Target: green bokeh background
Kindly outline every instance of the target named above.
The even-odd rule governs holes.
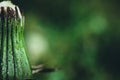
[[[31,65],[34,65],[43,64],[47,67],[59,67],[62,68],[58,71],[51,73],[40,73],[42,74],[36,76],[38,80],[120,80],[120,25],[120,5],[119,7],[120,1],[118,0],[13,0],[13,4],[14,3],[19,6],[24,13],[26,19],[25,24],[25,38],[27,47],[28,55]]]

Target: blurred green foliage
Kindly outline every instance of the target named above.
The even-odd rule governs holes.
[[[26,18],[25,31],[25,36],[28,50],[28,54],[30,61],[31,65],[44,64],[48,67],[56,67],[56,66],[61,68],[62,69],[56,72],[43,74],[36,76],[39,80],[118,80],[120,79],[119,74],[120,76],[120,57],[119,59],[120,53],[120,7],[119,5],[120,1],[118,0],[13,0],[14,3],[18,5],[24,10],[24,14]],[[32,36],[30,35],[35,34]],[[38,41],[35,40],[38,39]]]

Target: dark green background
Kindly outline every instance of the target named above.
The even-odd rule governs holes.
[[[26,43],[28,44],[32,44],[27,42],[27,36],[30,36],[30,33],[36,33],[43,36],[49,46],[49,50],[46,50],[46,52],[41,54],[42,58],[40,57],[38,60],[32,61],[35,60],[30,58],[35,58],[34,53],[29,54],[29,48],[28,50],[28,54],[30,61],[32,65],[43,64],[48,67],[57,67],[55,66],[62,68],[59,71],[51,73],[46,73],[36,76],[39,80],[120,80],[120,26],[120,1],[118,0],[13,0],[13,4],[14,3],[19,6],[24,13],[26,19],[25,26],[25,33]],[[42,45],[40,44],[38,43],[38,45]],[[28,45],[27,48],[29,47]]]

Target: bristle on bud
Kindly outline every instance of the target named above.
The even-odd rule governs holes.
[[[8,17],[8,15],[10,15],[14,18],[16,18],[20,19],[21,26],[23,26],[24,21],[23,23],[24,19],[24,18],[21,13],[19,7],[11,3],[11,1],[2,1],[4,2],[0,2],[0,14],[1,14],[3,10],[4,15]]]

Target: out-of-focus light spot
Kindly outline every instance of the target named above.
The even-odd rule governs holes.
[[[103,15],[97,14],[98,15],[93,15],[89,23],[90,29],[95,33],[100,34],[101,33],[106,29],[107,25],[107,21],[105,17]]]
[[[26,41],[29,54],[30,60],[30,62],[34,64],[48,51],[48,43],[45,37],[41,35],[39,34],[41,33],[32,33],[34,32],[30,33],[27,37],[27,40]]]
[[[41,53],[39,54],[41,54],[45,52],[48,47],[48,44],[44,37],[38,34],[31,34],[31,36],[29,38],[28,43],[30,52],[34,53],[35,54]]]

